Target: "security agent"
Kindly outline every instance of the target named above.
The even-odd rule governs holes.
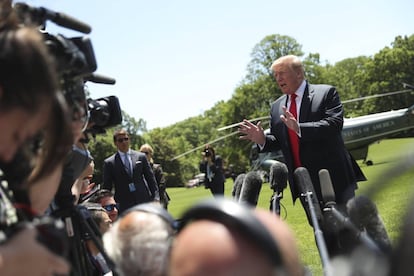
[[[118,151],[104,160],[103,175],[103,188],[112,191],[114,188],[114,197],[116,202],[119,203],[119,212],[121,213],[127,209],[138,204],[160,200],[158,186],[153,172],[145,154],[130,149],[129,135],[126,130],[122,129],[116,131],[113,136],[114,143]]]

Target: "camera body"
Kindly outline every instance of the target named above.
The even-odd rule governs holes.
[[[211,157],[211,155],[212,155],[210,150],[209,149],[205,149],[204,151],[204,155],[207,157]]]
[[[96,99],[86,99],[85,82],[90,81],[109,84],[114,84],[107,79],[102,81],[92,77],[97,68],[97,64],[91,40],[88,36],[80,36],[68,38],[60,34],[51,34],[45,31],[46,21],[50,20],[59,25],[64,27],[85,33],[89,33],[91,29],[88,25],[62,13],[52,11],[42,7],[33,7],[23,3],[15,3],[14,8],[17,13],[20,20],[23,24],[34,24],[38,26],[44,38],[45,43],[55,60],[56,65],[56,69],[59,75],[62,89],[68,104],[74,113],[83,113],[85,117],[89,115],[84,121],[93,127],[88,131],[94,134],[100,133],[104,133],[106,128],[116,126],[122,122],[122,115],[118,97],[112,96]]]
[[[90,115],[89,119],[91,126],[87,131],[95,134],[104,133],[106,128],[118,125],[122,122],[122,114],[118,98],[115,96],[110,96],[97,99],[88,99],[88,108]]]

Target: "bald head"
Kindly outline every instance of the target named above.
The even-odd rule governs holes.
[[[237,232],[232,233],[227,227],[220,223],[207,220],[201,220],[192,223],[179,234],[174,243],[172,251],[170,272],[172,276],[201,275],[199,276],[208,275],[270,275],[273,268],[270,263],[260,250],[248,242]]]
[[[162,276],[166,274],[169,250],[169,244],[174,232],[170,224],[158,215],[153,213],[141,211],[132,211],[117,220],[109,231],[103,236],[104,246],[108,254],[116,264],[120,276],[127,275],[141,275]]]
[[[172,247],[170,265],[170,272],[172,276],[181,275],[212,275],[216,276],[235,275],[278,275],[275,268],[263,251],[251,240],[237,230],[239,229],[232,229],[219,222],[208,220],[196,220],[184,228],[178,235]],[[288,266],[287,270],[289,275],[300,275],[301,267],[295,242],[292,234],[287,226],[277,217],[268,212],[258,210],[254,213],[276,240],[283,256],[282,259]],[[295,265],[297,268],[290,267]]]

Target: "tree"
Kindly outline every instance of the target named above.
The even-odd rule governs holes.
[[[103,134],[99,134],[95,137],[90,140],[88,144],[88,148],[91,154],[94,159],[95,167],[94,175],[93,179],[95,183],[102,183],[103,179],[103,165],[105,158],[113,154],[116,150],[113,140],[113,134],[116,129],[112,128],[105,131],[107,132]]]
[[[337,62],[334,66],[328,65],[324,68],[323,81],[320,83],[328,83],[334,85],[337,89],[342,101],[350,100],[368,95],[368,88],[365,81],[367,74],[367,64],[371,58],[364,56],[354,58],[350,58]],[[347,103],[344,107],[346,117],[352,117],[362,115],[362,110],[363,101],[357,101],[355,102]]]
[[[414,34],[409,37],[405,36],[406,37],[397,36],[392,44],[393,47],[385,47],[378,53],[374,55],[374,58],[367,63],[367,67],[368,73],[365,81],[369,88],[370,94],[379,94],[394,91],[398,91],[403,89],[403,83],[414,83]],[[397,109],[406,107],[414,102],[414,96],[407,93],[389,97],[384,97],[369,101],[373,104],[368,105],[364,105],[365,109],[363,110],[367,113],[386,111],[390,109]]]
[[[302,46],[296,42],[296,40],[291,37],[284,35],[275,34],[264,37],[259,43],[255,45],[251,54],[252,58],[247,67],[248,74],[246,77],[246,81],[253,82],[261,76],[266,75],[273,76],[270,67],[274,60],[282,56],[290,54],[301,56],[303,55]]]

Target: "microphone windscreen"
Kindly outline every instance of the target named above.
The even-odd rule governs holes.
[[[247,173],[245,177],[241,188],[239,200],[240,203],[246,203],[253,206],[257,206],[258,199],[260,192],[262,184],[262,180],[259,174],[255,171],[252,171]]]
[[[379,247],[385,251],[391,251],[391,242],[388,235],[384,224],[378,213],[378,210],[374,202],[369,198],[365,196],[361,195],[350,199],[347,204],[347,210],[350,218],[353,223],[362,231],[366,231],[369,236],[376,242]]]
[[[283,163],[279,161],[275,161],[270,168],[269,179],[271,189],[278,192],[282,192],[287,186],[288,171],[287,166]]]
[[[299,189],[303,196],[310,193],[311,197],[311,202],[309,203],[313,205],[313,206],[318,220],[322,220],[322,213],[315,190],[314,189],[310,175],[307,169],[303,167],[298,167],[294,172],[294,180],[296,185]],[[306,211],[309,215],[310,218],[310,211],[308,208],[308,206],[304,206]]]
[[[365,226],[372,218],[372,217],[377,216],[378,212],[376,206],[368,197],[360,195],[362,196],[357,196],[351,199],[347,203],[347,211],[351,220],[359,229],[363,230]]]
[[[306,168],[302,167],[298,167],[294,172],[294,179],[296,184],[299,189],[299,191],[303,194],[310,192],[314,195],[313,193],[314,191],[313,185],[308,171]]]
[[[335,202],[335,194],[331,180],[329,172],[327,169],[321,169],[319,172],[319,177],[321,190],[322,196],[323,201],[325,204],[329,202]]]
[[[234,183],[232,192],[233,200],[234,198],[237,202],[239,199],[241,190],[244,179],[246,175],[246,174],[242,173],[244,174],[239,174],[234,181]]]

